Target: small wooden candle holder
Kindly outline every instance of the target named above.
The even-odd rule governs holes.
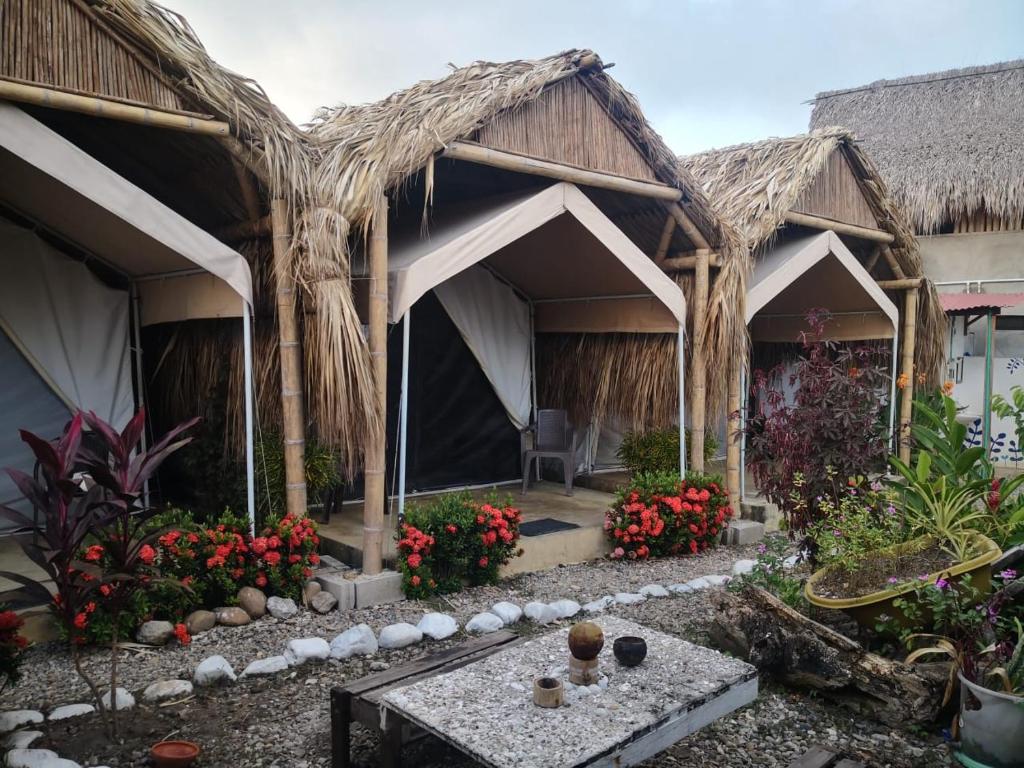
[[[575,685],[586,686],[595,684],[599,681],[598,661],[596,658],[587,660],[581,660],[570,654],[569,667],[569,681]]]
[[[561,681],[556,678],[550,677],[542,677],[534,680],[533,693],[533,697],[534,703],[538,706],[548,708],[556,708],[562,706],[564,699],[564,689]]]

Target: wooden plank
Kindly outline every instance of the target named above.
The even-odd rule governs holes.
[[[878,222],[862,190],[859,182],[842,149],[836,148],[829,156],[820,172],[802,192],[792,207],[794,211],[831,219],[862,227],[878,229]]]
[[[822,230],[830,230],[840,234],[844,234],[877,242],[892,243],[895,239],[893,235],[887,232],[877,229],[853,225],[827,218],[791,211],[785,214],[785,221],[791,224]]]
[[[838,757],[836,752],[821,745],[815,744],[809,750],[790,764],[789,768],[830,768]]]

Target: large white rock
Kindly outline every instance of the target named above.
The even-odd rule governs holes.
[[[143,691],[142,698],[144,702],[155,703],[187,697],[193,693],[193,684],[187,680],[171,679],[152,683]]]
[[[385,649],[399,649],[422,641],[423,634],[418,628],[408,623],[403,622],[387,626],[381,630],[378,640],[379,647]]]
[[[733,565],[731,571],[733,576],[738,576],[748,574],[752,572],[757,563],[755,560],[747,559],[737,560]]]
[[[192,679],[196,685],[205,686],[226,682],[232,682],[236,681],[236,675],[230,663],[222,655],[215,655],[203,660],[196,668]]]
[[[13,749],[6,754],[6,765],[10,768],[81,768],[79,764],[73,761],[61,758],[53,750],[41,749]]]
[[[289,619],[298,613],[298,607],[293,599],[276,596],[271,596],[267,601],[266,608],[272,617],[281,620]]]
[[[705,589],[709,587],[710,583],[706,577],[701,577],[690,580],[686,583],[693,591],[697,591]]]
[[[319,661],[326,660],[330,655],[330,647],[326,639],[315,637],[290,640],[283,655],[291,667],[303,664],[309,661]]]
[[[95,707],[91,704],[81,703],[71,704],[58,707],[51,711],[48,716],[48,720],[53,721],[57,721],[92,713],[95,712]]]
[[[582,606],[582,610],[586,613],[591,614],[600,613],[604,611],[613,604],[615,603],[615,598],[609,594],[587,603]]]
[[[513,624],[519,621],[523,614],[522,609],[516,604],[506,601],[502,601],[495,604],[490,608],[490,612],[499,617],[505,626]]]
[[[422,634],[435,640],[443,640],[455,634],[458,630],[459,626],[456,620],[449,615],[442,613],[432,612],[424,614],[416,627],[422,632]]]
[[[731,579],[731,577],[727,575],[712,575],[704,577],[707,582],[710,586],[725,586]]]
[[[356,655],[371,655],[377,652],[378,648],[377,640],[372,629],[364,623],[354,626],[335,637],[330,644],[331,656],[336,659],[346,659]]]
[[[497,631],[504,627],[504,623],[501,618],[494,614],[489,612],[485,612],[474,615],[466,625],[466,631],[473,634],[485,634]]]
[[[623,605],[631,605],[641,603],[647,599],[644,595],[637,593],[616,593],[614,600],[616,604]]]
[[[153,645],[165,645],[174,635],[174,625],[167,621],[154,620],[145,622],[139,627],[136,635],[136,639],[139,643]]]
[[[526,604],[524,608],[524,613],[528,618],[537,623],[544,625],[560,619],[558,610],[548,604],[534,601]]]
[[[32,730],[20,730],[9,734],[3,739],[2,746],[7,749],[27,749],[31,744],[44,735],[42,731]]]
[[[663,586],[656,584],[649,584],[642,587],[638,593],[648,598],[664,598],[669,596],[668,590]]]
[[[693,589],[689,584],[685,583],[678,583],[667,586],[668,591],[675,594],[683,594],[688,593],[693,591]]]
[[[21,709],[23,710],[13,710],[0,713],[0,733],[6,733],[26,725],[43,723],[45,718],[42,713],[34,710]]]
[[[581,607],[579,603],[570,599],[561,599],[550,603],[550,606],[556,610],[560,619],[570,618],[579,613]]]
[[[124,688],[119,687],[115,689],[114,706],[118,711],[130,709],[134,707],[136,703],[134,696]],[[112,708],[110,692],[108,691],[101,696],[101,701],[104,707],[108,709]]]
[[[253,676],[259,676],[276,674],[285,670],[290,666],[288,660],[284,655],[279,655],[253,661],[244,669],[240,676],[243,678]]]

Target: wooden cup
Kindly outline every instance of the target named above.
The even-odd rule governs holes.
[[[543,677],[534,679],[533,694],[534,703],[538,706],[548,708],[556,708],[562,706],[564,699],[564,689],[561,681],[556,678],[548,677]]]

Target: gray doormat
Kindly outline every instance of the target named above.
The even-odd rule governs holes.
[[[550,533],[579,528],[580,526],[576,524],[558,520],[551,518],[543,518],[538,520],[522,523],[519,527],[519,531],[521,535],[530,537],[542,535]]]

